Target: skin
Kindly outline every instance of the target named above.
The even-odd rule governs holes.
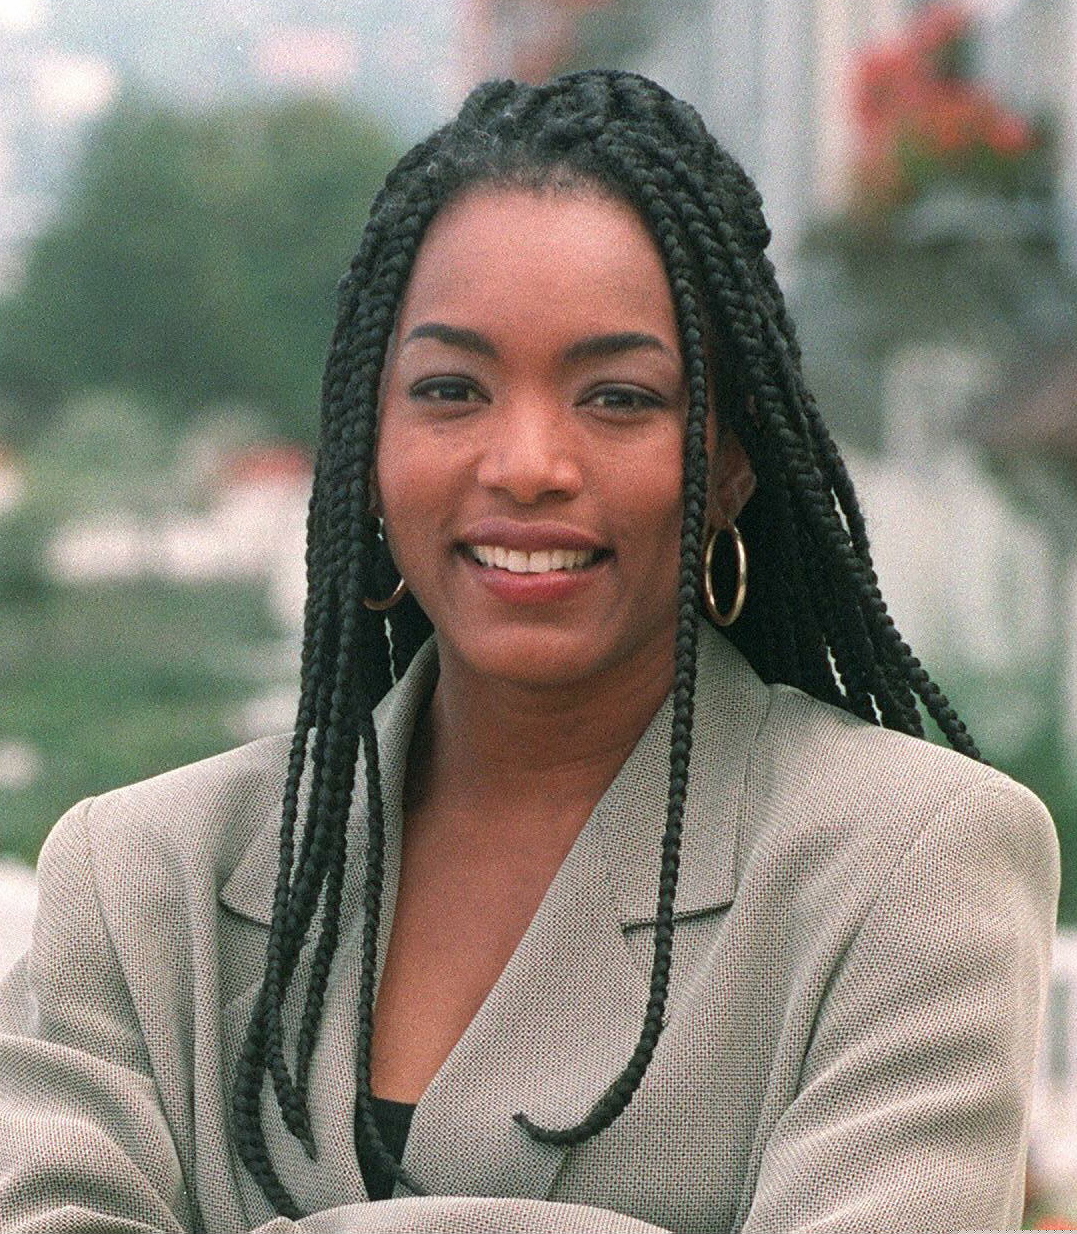
[[[687,393],[672,297],[659,253],[638,215],[624,203],[596,193],[482,189],[464,194],[434,219],[417,256],[383,374],[375,489],[395,562],[434,625],[440,657],[440,678],[409,758],[402,876],[374,1023],[373,1090],[380,1096],[416,1101],[497,980],[576,836],[666,695],[672,682],[676,581],[682,508],[682,451]],[[710,434],[710,514],[735,517],[753,489],[752,472],[740,444],[715,421]],[[519,574],[475,561],[475,545],[534,551],[587,547],[593,557],[583,569]]]

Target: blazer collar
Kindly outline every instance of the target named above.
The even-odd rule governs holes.
[[[689,787],[685,805],[680,878],[676,900],[676,917],[686,917],[721,908],[732,900],[736,881],[737,841],[746,804],[744,787],[749,759],[768,706],[769,692],[737,650],[705,623],[700,636]],[[624,926],[654,921],[661,842],[667,814],[669,749],[672,703],[666,699],[587,824],[596,833]],[[407,672],[375,710],[387,828],[388,857],[399,853],[399,823],[407,756],[415,724],[437,678],[437,650],[431,639],[417,654]],[[244,917],[268,926],[279,859],[279,814],[273,814],[265,822],[221,888],[220,902]],[[361,767],[357,770],[351,846],[357,874],[361,866],[366,800]],[[356,900],[361,879],[354,877],[348,881]]]
[[[399,825],[408,750],[418,716],[430,698],[438,671],[436,647],[432,638],[417,652],[405,675],[375,708],[374,719],[377,737],[388,847],[399,853]],[[218,895],[221,903],[241,916],[266,926],[271,924],[273,897],[279,866],[281,817],[278,811],[267,818],[223,884]],[[363,759],[356,768],[354,796],[349,827],[349,855],[356,871],[346,884],[353,891],[361,886],[365,838],[366,798]],[[344,911],[349,910],[349,900],[358,898],[345,892]],[[305,785],[300,794],[301,803],[306,798]]]
[[[744,808],[747,765],[768,706],[770,693],[738,651],[705,622],[700,634],[689,779],[683,822],[680,872],[674,916],[682,918],[720,909],[732,901],[736,880],[737,844]],[[672,703],[668,697],[598,806],[590,822],[599,832],[624,926],[654,922],[656,912],[661,842],[667,819]]]

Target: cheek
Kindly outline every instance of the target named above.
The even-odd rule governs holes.
[[[635,519],[638,529],[650,527],[652,536],[657,546],[663,549],[679,544],[683,505],[683,483],[681,453],[681,443],[679,437],[661,450],[655,450],[651,457],[649,466],[642,466],[633,478],[631,490],[634,495]],[[662,460],[662,465],[657,465],[656,460]]]
[[[384,521],[386,537],[394,560],[401,570],[414,576],[422,574],[436,553],[436,547],[448,533],[446,529],[451,512],[458,507],[458,468],[454,464],[451,452],[441,448],[426,433],[410,431],[408,425],[387,414],[380,434],[375,459],[374,477],[378,496],[378,513]]]
[[[408,487],[404,479],[405,471],[401,467],[399,453],[394,454],[391,460],[380,444],[375,458],[374,477],[374,490],[377,496],[379,515],[389,520],[406,493]]]
[[[423,447],[423,443],[414,432],[409,432],[406,420],[388,407],[382,412],[375,454],[375,481],[383,516],[390,522],[395,511],[413,504],[437,480],[431,449]]]

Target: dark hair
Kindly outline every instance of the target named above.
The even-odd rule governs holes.
[[[719,391],[720,410],[751,458],[758,485],[739,522],[753,568],[749,600],[729,636],[765,681],[787,683],[876,723],[922,737],[921,705],[956,750],[980,757],[960,720],[899,635],[880,595],[860,511],[848,475],[801,376],[799,349],[765,250],[769,237],[757,191],[739,165],[715,142],[694,110],[642,76],[603,70],[566,75],[540,87],[493,81],[472,91],[458,117],[404,156],[376,198],[358,253],[340,287],[338,319],[324,377],[321,437],[308,525],[308,583],[299,708],[284,794],[280,865],[264,979],[237,1070],[235,1108],[238,1151],[272,1205],[284,1216],[300,1215],[269,1161],[258,1107],[267,1070],[286,1126],[315,1155],[306,1105],[307,1079],[339,927],[347,823],[357,766],[365,766],[368,816],[355,1116],[367,1149],[414,1192],[422,1189],[386,1152],[371,1117],[370,1054],[384,842],[378,747],[371,712],[431,631],[426,616],[410,596],[386,616],[364,608],[363,598],[386,596],[397,581],[369,501],[380,373],[396,314],[422,237],[434,216],[467,187],[482,184],[550,190],[598,189],[630,203],[649,227],[667,270],[679,328],[688,387],[668,815],[663,844],[650,997],[640,1038],[622,1073],[575,1128],[546,1130],[517,1115],[527,1133],[541,1141],[576,1145],[604,1130],[626,1107],[643,1077],[662,1029],[673,938],[673,908],[691,741],[707,479],[708,381]],[[282,1009],[304,940],[319,921],[292,1077],[284,1056]],[[301,777],[310,785],[297,853]]]

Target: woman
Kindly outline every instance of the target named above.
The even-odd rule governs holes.
[[[41,861],[42,907],[30,957],[3,992],[0,1225],[12,1231],[700,1231],[918,1231],[1011,1226],[1021,1215],[1023,1133],[1058,878],[1051,823],[1032,795],[983,765],[959,720],[896,632],[878,592],[855,494],[800,375],[797,347],[764,251],[768,236],[754,188],[687,107],[639,76],[591,71],[535,89],[502,82],[476,89],[456,120],[406,156],[381,191],[342,294],[324,387],[322,438],[311,510],[302,693],[291,752],[275,738],[75,808],[53,834]],[[923,742],[922,708],[959,754]]]

